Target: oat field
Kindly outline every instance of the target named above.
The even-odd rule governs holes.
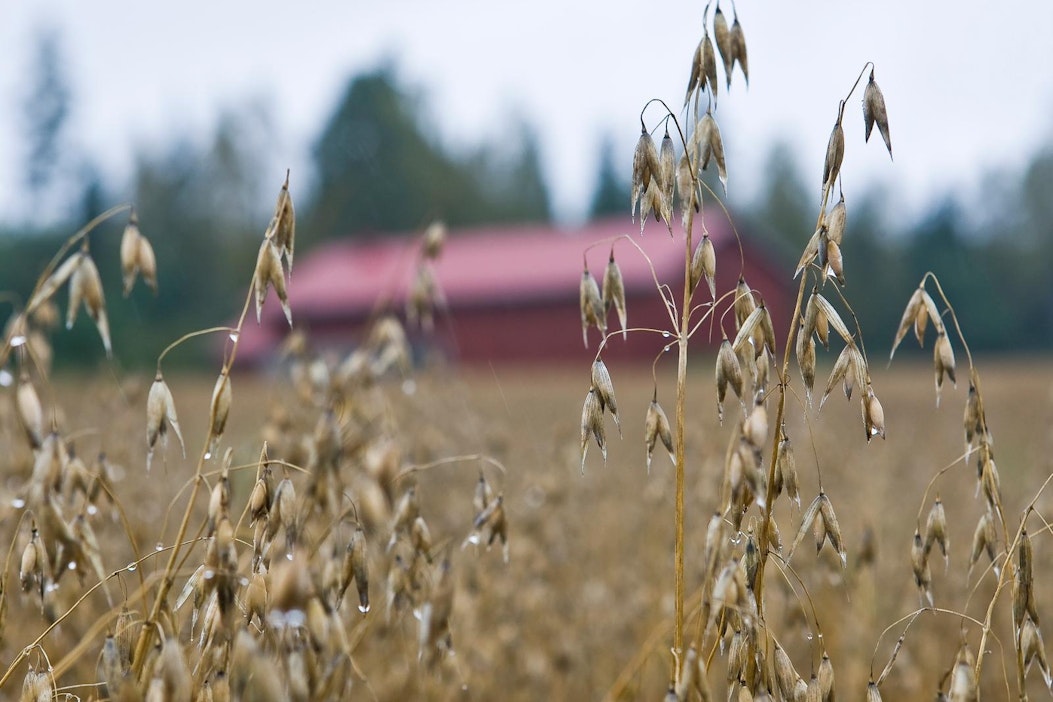
[[[360,614],[353,585],[332,615],[343,628],[350,667],[345,690],[355,699],[619,699],[654,698],[668,677],[668,637],[671,624],[672,465],[658,459],[647,474],[642,426],[652,384],[647,368],[614,368],[625,438],[613,438],[607,466],[595,455],[581,477],[577,413],[589,377],[573,369],[427,370],[409,384],[392,378],[350,398],[341,409],[340,482],[352,487],[376,469],[376,438],[362,442],[372,421],[386,424],[396,472],[415,466],[436,466],[395,483],[394,500],[359,514],[367,532],[371,609]],[[878,641],[883,629],[920,606],[910,567],[911,540],[928,478],[961,453],[959,390],[946,393],[942,410],[916,390],[932,382],[927,365],[911,363],[879,376],[888,420],[888,440],[869,446],[859,440],[858,406],[840,399],[823,408],[813,451],[797,449],[801,495],[815,494],[817,455],[825,488],[837,510],[848,554],[846,570],[829,553],[802,547],[791,562],[795,575],[772,579],[768,616],[779,621],[780,642],[804,678],[818,666],[823,648],[835,663],[837,694],[846,699],[862,697],[870,674],[883,668],[903,624]],[[128,521],[127,531],[105,498],[71,497],[99,507],[82,513],[93,528],[110,599],[96,586],[97,574],[80,563],[45,599],[18,589],[18,561],[30,531],[19,505],[33,472],[33,457],[20,432],[9,392],[2,407],[5,478],[0,520],[13,552],[6,554],[2,660],[12,667],[4,696],[14,695],[31,669],[51,671],[58,691],[80,699],[101,698],[107,636],[138,626],[148,614],[142,587],[154,588],[165,564],[153,548],[171,544],[193,475],[193,459],[183,460],[173,443],[146,473],[145,410],[150,378],[56,378],[50,388],[71,455],[94,474],[98,451],[106,452],[115,497]],[[1048,362],[989,362],[986,408],[997,435],[1005,502],[1023,504],[1050,471],[1048,427],[1053,416],[1053,368]],[[233,448],[233,466],[251,466],[230,475],[230,512],[236,520],[251,498],[261,446],[316,436],[320,413],[307,387],[298,388],[288,376],[234,375],[234,408],[222,444]],[[411,590],[402,608],[389,593],[400,545],[386,553],[398,498],[412,482],[431,535],[435,565],[421,564],[423,579],[446,558],[453,592],[449,626],[455,653],[430,666],[420,663],[420,591]],[[698,390],[688,411],[688,589],[698,588],[706,524],[718,500],[729,428],[718,425],[708,358],[688,375]],[[950,568],[933,563],[934,604],[980,618],[995,586],[981,560],[969,579],[962,577],[979,508],[972,466],[958,465],[937,486],[947,512]],[[957,617],[924,613],[914,624],[882,689],[886,699],[930,699],[954,661],[962,630]],[[504,500],[510,556],[467,543],[478,510],[472,505],[480,470]],[[169,377],[187,446],[201,444],[207,436],[212,377]],[[216,670],[198,670],[203,613],[195,618],[193,598],[164,616],[166,635],[183,651],[190,678],[200,689],[215,685]],[[343,547],[353,537],[354,521],[348,517],[327,536],[304,529],[312,580],[322,584],[332,541]],[[990,699],[1005,698],[1002,664],[1012,667],[1010,624],[998,618],[984,688]],[[262,646],[290,646],[308,661],[310,687],[327,679],[326,642],[295,643],[276,636]],[[1053,596],[1041,576],[1050,571],[1045,534],[1035,536],[1038,607],[1047,610]],[[209,545],[199,532],[175,578],[177,592],[207,556]],[[234,538],[238,574],[251,572],[253,531],[244,522]],[[709,681],[715,691],[724,683],[727,653],[716,643]],[[308,509],[311,477],[293,471],[291,479],[303,510]],[[296,657],[286,653],[276,673],[284,691]],[[237,586],[233,617],[245,617],[247,586]],[[780,503],[779,524],[796,526],[801,516]],[[207,521],[207,500],[200,499],[191,524]],[[207,483],[215,485],[220,457],[207,464]],[[814,603],[825,643],[818,644],[811,608]],[[38,635],[72,607],[74,611],[38,640]],[[1050,499],[1038,500],[1037,514],[1049,514]],[[796,437],[808,435],[802,426],[788,428]]]

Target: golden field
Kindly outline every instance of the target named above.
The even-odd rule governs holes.
[[[419,662],[418,622],[409,606],[388,616],[385,587],[393,556],[388,552],[391,513],[362,514],[369,538],[371,610],[363,616],[353,604],[352,587],[335,613],[355,667],[347,689],[354,699],[599,699],[612,692],[625,699],[659,699],[669,682],[673,592],[673,474],[660,446],[649,475],[644,464],[643,417],[653,390],[649,369],[610,367],[622,418],[623,439],[609,418],[607,465],[593,444],[583,477],[580,473],[580,406],[589,387],[588,358],[579,369],[430,369],[407,382],[394,377],[342,398],[336,409],[344,444],[337,469],[348,500],[356,503],[355,481],[375,428],[396,444],[399,469],[434,466],[397,478],[389,511],[406,486],[414,483],[433,542],[426,580],[448,556],[454,588],[449,626],[455,654],[430,667]],[[982,509],[974,464],[959,462],[938,480],[924,502],[926,486],[937,471],[961,458],[964,388],[944,388],[941,408],[936,409],[930,366],[906,357],[872,378],[885,410],[888,438],[866,444],[857,400],[833,394],[820,414],[793,403],[802,385],[792,365],[788,433],[794,441],[803,507],[818,493],[818,474],[839,518],[849,558],[843,571],[827,545],[817,558],[808,534],[786,568],[769,568],[765,604],[768,624],[806,681],[826,649],[833,664],[840,699],[861,699],[869,676],[880,674],[904,625],[881,631],[921,605],[910,566],[911,537],[938,492],[946,508],[950,547],[947,570],[938,554],[931,560],[935,605],[947,613],[925,613],[915,621],[882,688],[884,699],[931,699],[953,665],[962,636],[977,647],[980,627],[955,613],[982,620],[996,584],[986,556],[967,574],[971,536]],[[99,588],[77,602],[98,580],[92,571],[65,574],[43,614],[40,597],[19,591],[19,558],[30,534],[20,501],[33,469],[33,457],[16,419],[12,391],[0,403],[4,491],[0,516],[5,555],[2,667],[13,665],[1,695],[14,698],[30,667],[54,666],[56,687],[82,700],[100,697],[98,664],[107,633],[145,618],[165,554],[148,555],[174,541],[198,458],[206,442],[213,377],[168,375],[189,457],[183,461],[174,438],[146,473],[146,400],[151,378],[98,373],[93,380],[58,378],[39,392],[46,410],[57,409],[58,427],[68,446],[90,466],[100,449],[120,469],[113,489],[129,520],[135,547],[107,505],[91,516],[105,572],[124,571],[107,582],[113,607]],[[1053,417],[1053,366],[1043,361],[1013,362],[981,359],[978,363],[1010,531],[1051,471],[1049,426]],[[230,421],[219,447],[234,450],[230,499],[232,522],[247,505],[264,437],[272,438],[275,413],[286,416],[285,433],[312,436],[325,404],[302,395],[283,373],[233,376]],[[695,356],[690,365],[687,438],[687,592],[698,588],[706,524],[717,505],[730,426],[717,424],[712,358]],[[480,467],[505,504],[511,559],[467,543]],[[1009,587],[1000,594],[982,684],[986,697],[1005,700],[1015,687]],[[1044,492],[1029,523],[1035,550],[1035,589],[1039,613],[1051,612],[1053,585],[1048,533],[1041,528],[1053,502]],[[353,528],[351,517],[322,533],[323,514],[302,530],[300,547],[311,553],[310,574],[319,579],[330,539],[347,541]],[[165,617],[169,634],[181,643],[196,683],[209,676],[193,657],[200,647],[190,602]],[[715,697],[725,696],[726,649],[709,638],[701,643]],[[237,520],[238,608],[250,573],[253,531]],[[198,534],[221,460],[209,460],[188,536]],[[783,495],[775,507],[785,556],[801,519]],[[205,556],[207,542],[199,538],[178,572],[169,606]],[[672,417],[673,384],[660,365],[658,397]],[[301,510],[310,510],[306,474],[292,470]],[[875,560],[862,566],[857,560],[867,528],[872,530]],[[52,619],[72,609],[55,628],[16,662]],[[1027,680],[1036,698],[1044,694],[1040,673],[1033,669]],[[318,644],[311,665],[325,668]],[[138,557],[147,557],[132,573],[124,566]],[[689,642],[698,624],[688,618]]]

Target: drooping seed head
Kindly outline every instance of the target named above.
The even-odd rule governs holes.
[[[937,402],[938,407],[943,380],[945,374],[956,387],[955,366],[955,360],[953,350],[948,336],[945,331],[941,330],[934,345],[934,367]]]
[[[938,544],[945,561],[948,557],[948,543],[946,514],[942,501],[937,497],[930,511],[926,521],[926,529],[924,549],[927,556],[934,544]]]
[[[274,214],[268,232],[280,254],[284,256],[290,273],[292,268],[295,245],[295,210],[289,190],[289,175],[288,170],[286,176],[277,198]]]
[[[997,544],[997,534],[994,519],[990,510],[986,510],[978,522],[973,534],[970,559],[970,569],[974,566],[982,554],[986,551],[991,561],[995,563]]]
[[[354,578],[359,597],[359,611],[364,614],[370,610],[368,563],[367,544],[364,530],[360,526],[355,532],[347,548],[347,553],[345,559],[345,581],[342,587],[346,589],[350,583],[349,575]]]
[[[170,426],[179,440],[182,453],[185,458],[185,447],[179,426],[173,397],[160,372],[158,372],[148,394],[147,405],[147,432],[148,446],[147,467],[149,471],[153,451],[158,439],[162,439],[162,448],[166,447],[167,437],[167,430]]]
[[[809,406],[811,405],[811,394],[814,387],[816,368],[816,354],[815,343],[813,339],[803,335],[799,330],[798,334],[797,355],[798,363],[806,390],[806,396]]]
[[[442,221],[436,221],[429,224],[424,233],[421,252],[423,257],[428,260],[437,260],[440,255],[445,243],[447,237],[446,226]]]
[[[730,89],[731,75],[736,55],[732,45],[730,33],[726,17],[718,5],[715,10],[714,19],[714,36],[716,41],[716,45],[723,62],[726,76],[727,85]]]
[[[139,240],[142,236],[139,232],[137,216],[133,209],[123,233],[120,248],[120,257],[122,272],[124,297],[128,296],[133,288],[136,276],[139,270]]]
[[[697,245],[692,257],[691,272],[691,288],[694,289],[700,281],[704,278],[707,283],[712,299],[716,299],[716,288],[715,283],[716,265],[715,249],[707,231]]]
[[[839,106],[838,116],[829,138],[823,169],[823,192],[831,191],[839,174],[844,154],[845,138],[841,122],[842,106]]]
[[[746,42],[744,37],[744,33],[736,11],[730,32],[730,42],[735,62],[737,62],[742,72],[748,88],[749,80],[749,68]],[[730,86],[730,71],[727,78]]]
[[[212,396],[210,406],[209,427],[209,446],[208,453],[214,456],[225,429],[232,401],[232,389],[228,370],[224,369],[217,379]]]
[[[258,324],[261,319],[261,311],[269,288],[273,286],[290,327],[292,326],[291,313],[288,303],[288,297],[284,275],[280,260],[280,252],[272,237],[266,237],[262,242],[259,250],[253,279],[254,285]]]
[[[706,170],[711,159],[717,165],[718,175],[726,196],[728,179],[723,141],[719,127],[711,112],[707,111],[696,127],[696,133],[699,139],[701,169]]]
[[[703,85],[708,86],[715,104],[718,92],[717,75],[716,53],[714,49],[714,45],[707,31],[703,37],[701,47],[702,71]]]
[[[871,384],[867,383],[865,392],[862,398],[862,409],[865,432],[868,443],[876,436],[880,436],[883,440],[886,438],[883,409],[879,401],[874,392]]]
[[[659,154],[659,183],[663,198],[671,211],[673,202],[676,178],[677,163],[674,145],[667,126],[661,144]]]
[[[788,436],[784,433],[778,447],[777,464],[777,473],[779,474],[782,486],[788,498],[789,497],[800,510],[800,499],[797,475],[795,465],[795,460],[791,442]]]
[[[831,210],[826,220],[828,240],[840,246],[842,244],[844,231],[846,226],[847,212],[843,193],[842,192],[839,201]]]
[[[604,307],[599,288],[595,280],[587,268],[584,268],[579,291],[580,310],[584,345],[588,349],[588,326],[595,326],[602,334],[606,334],[606,317],[604,313]]]
[[[831,502],[825,493],[820,493],[820,511],[823,521],[825,529],[825,536],[839,556],[841,560],[842,568],[845,568],[847,564],[847,558],[839,524]]]
[[[831,660],[827,652],[824,651],[817,673],[817,677],[820,688],[822,702],[833,702],[834,680],[834,671]]]
[[[919,312],[924,313],[922,296],[925,292],[923,287],[918,287],[914,291],[909,299],[902,316],[892,346],[890,357],[890,361],[894,356],[894,354],[898,346],[918,319]],[[922,335],[919,339],[919,344],[923,338],[923,330]]]
[[[873,127],[876,122],[890,156],[892,157],[887,111],[883,95],[874,78],[874,72],[872,68],[869,80],[864,92],[863,105],[863,111],[865,126],[865,141],[868,141]]]
[[[78,306],[82,301],[97,328],[108,357],[112,355],[109,327],[101,278],[94,262],[86,249],[80,252],[78,262],[70,278],[70,300],[67,315],[67,329],[71,328],[75,320]]]
[[[866,695],[866,702],[882,702],[882,697],[878,685],[872,680],[868,683]]]
[[[594,437],[603,455],[606,464],[606,440],[605,427],[603,421],[603,407],[598,393],[594,388],[590,388],[585,400],[583,407],[581,425],[581,448],[582,456],[581,471],[583,475],[588,446],[589,437]]]
[[[955,702],[976,702],[979,698],[978,684],[975,672],[975,659],[967,644],[963,643],[958,655],[951,677],[949,692],[949,699]]]
[[[645,419],[645,428],[646,464],[649,473],[654,450],[659,439],[665,447],[671,460],[675,465],[675,458],[672,435],[669,421],[664,411],[656,400],[652,400],[648,408]]]
[[[44,436],[43,409],[38,395],[28,373],[24,369],[20,375],[16,395],[16,407],[19,421],[32,449],[40,448]]]
[[[623,333],[623,339],[627,339],[627,314],[624,283],[620,268],[614,258],[612,249],[603,279],[602,294],[603,309],[608,312],[613,304],[616,310]]]
[[[723,418],[723,404],[727,390],[729,384],[741,401],[743,390],[743,376],[739,361],[730,342],[725,336],[718,351],[715,373],[718,395],[718,417]]]
[[[602,408],[611,412],[613,418],[620,431],[620,420],[618,414],[618,410],[612,381],[608,370],[602,359],[597,358],[592,365],[592,374],[591,378],[592,386],[597,392]]]
[[[652,137],[643,125],[634,153],[631,187],[631,214],[635,217],[637,204],[646,193],[653,180],[660,182],[661,167],[657,148]]]

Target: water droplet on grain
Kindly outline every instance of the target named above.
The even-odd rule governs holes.
[[[68,570],[73,571],[77,570],[77,566],[76,562],[72,561],[67,566]]]
[[[135,572],[138,566],[139,565],[135,562],[131,562],[126,566],[126,570],[129,572]]]
[[[27,339],[24,335],[16,335],[10,338],[10,347],[15,348],[20,347],[26,343]]]
[[[229,334],[229,338],[232,342],[237,343],[239,339],[239,334],[236,332],[232,332]]]
[[[211,452],[206,452],[204,455],[204,459],[206,460],[210,460],[212,456]]]
[[[15,498],[11,503],[14,508],[19,509],[25,507],[26,503],[24,499],[20,498]]]
[[[6,370],[0,370],[0,386],[8,387],[13,383],[14,379],[12,374]]]
[[[813,639],[813,635],[810,631],[806,633],[806,640],[810,641]]]
[[[670,338],[671,336],[671,334],[667,331],[663,331],[661,335],[665,338]]]
[[[358,608],[360,612],[364,614],[365,613],[369,612],[371,606],[367,605],[359,605]]]
[[[96,515],[98,512],[98,507],[92,504],[89,504],[87,508],[87,513],[92,516]]]
[[[162,542],[157,542],[155,546],[155,551],[160,552],[164,550],[164,546]]]
[[[671,345],[665,345],[663,349],[663,352],[669,352],[671,348]]]
[[[291,561],[293,560],[293,556],[292,552],[287,552],[285,558],[286,556],[286,560]]]

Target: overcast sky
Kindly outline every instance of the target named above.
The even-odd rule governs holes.
[[[277,137],[272,147],[276,186],[286,165],[306,175],[308,150],[349,76],[395,58],[403,81],[424,91],[439,133],[456,145],[502,136],[512,113],[520,112],[541,134],[545,172],[561,218],[581,217],[594,184],[599,138],[613,133],[628,173],[640,107],[652,96],[680,106],[691,56],[700,37],[704,2],[677,0],[632,3],[619,0],[420,0],[279,2],[18,0],[5,0],[0,8],[0,220],[22,217],[20,115],[36,28],[48,24],[61,30],[75,99],[71,133],[74,143],[94,157],[112,183],[128,176],[134,151],[185,132],[207,137],[220,108],[262,98],[271,109]],[[730,191],[749,197],[760,178],[762,161],[773,139],[789,139],[818,196],[825,146],[838,106],[865,62],[872,59],[888,105],[895,164],[874,141],[864,149],[858,90],[847,110],[848,149],[842,173],[848,198],[857,184],[888,183],[908,212],[916,213],[932,198],[952,189],[973,200],[984,170],[1019,168],[1037,147],[1053,142],[1053,2],[1046,0],[982,3],[971,0],[798,1],[742,0],[737,4],[750,52],[751,83],[748,92],[737,75],[729,96],[722,92],[717,117],[727,143]]]

